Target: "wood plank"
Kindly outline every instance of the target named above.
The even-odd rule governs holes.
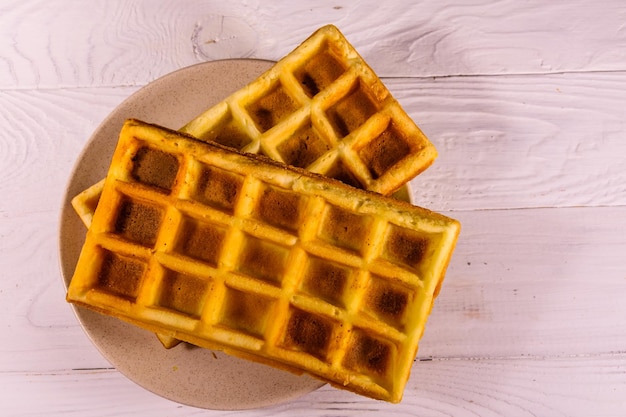
[[[393,93],[436,146],[440,155],[432,166],[413,181],[417,203],[438,210],[470,210],[488,208],[509,208],[626,205],[626,141],[622,140],[626,122],[626,72],[601,74],[564,74],[537,76],[459,77],[428,80],[404,79],[386,81]]]
[[[459,417],[480,415],[484,417],[508,415],[521,416],[589,416],[590,410],[596,415],[621,417],[626,407],[626,354],[595,357],[453,360],[438,360],[416,363],[405,392],[405,401],[395,405],[374,401],[327,386],[293,401],[250,412],[243,411],[235,415],[276,416],[289,416],[303,414],[310,416],[340,415],[345,416],[357,413],[361,416],[400,415],[454,416]],[[164,415],[171,416],[221,416],[234,415],[229,411],[207,411],[184,406],[157,396],[136,385],[114,370],[93,370],[27,373],[0,372],[0,398],[5,414],[17,417],[44,415],[50,417],[67,415],[71,411],[84,417]],[[30,393],[36,393],[38,401],[29,401]]]
[[[189,1],[183,6],[176,2],[165,0],[138,3],[129,1],[88,3],[65,0],[53,4],[39,0],[19,0],[0,3],[0,88],[48,88],[74,86],[122,86],[142,85],[159,76],[188,65],[215,59],[255,57],[278,60],[321,25],[335,23],[382,76],[431,76],[626,70],[626,34],[623,23],[626,19],[626,12],[620,0],[611,0],[592,5],[584,0],[548,3],[538,0],[523,2],[508,0],[495,3],[476,0],[455,4],[435,0],[391,3],[382,8],[377,0],[339,3],[330,0],[318,1],[314,7],[306,3],[283,0],[266,3],[239,1],[219,2]]]

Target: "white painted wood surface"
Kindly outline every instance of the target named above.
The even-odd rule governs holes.
[[[0,187],[3,197],[0,207],[0,415],[13,416],[261,416],[278,415],[345,416],[368,415],[465,416],[626,416],[626,139],[626,4],[622,1],[404,1],[174,1],[0,0]],[[387,405],[326,387],[292,402],[265,409],[230,413],[195,409],[160,398],[135,385],[110,366],[88,340],[66,303],[58,265],[58,219],[63,191],[71,169],[90,134],[118,103],[157,77],[198,62],[231,57],[279,58],[326,22],[339,26],[440,150],[436,164],[412,182],[417,203],[460,219],[463,225],[462,236],[426,332],[403,403]]]

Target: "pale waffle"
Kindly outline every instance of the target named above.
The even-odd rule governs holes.
[[[419,341],[461,228],[457,221],[390,197],[350,187],[341,182],[256,155],[247,154],[143,122],[128,120],[122,130],[96,210],[68,290],[67,300],[120,318],[157,333],[296,372],[306,372],[336,386],[374,398],[394,402],[400,401],[417,351]]]
[[[432,164],[437,155],[436,149],[411,118],[407,114],[370,67],[335,26],[329,25],[321,28],[266,72],[243,88],[235,92],[182,127],[182,131],[202,140],[210,140],[247,152],[266,155],[272,159],[328,176],[357,187],[390,195]],[[77,197],[73,204],[83,221],[88,225],[101,189],[100,182]]]

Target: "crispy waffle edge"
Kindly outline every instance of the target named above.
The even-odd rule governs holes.
[[[425,216],[432,216],[449,221],[450,227],[455,228],[453,248],[460,230],[460,224],[454,220],[425,209],[417,208],[408,203],[381,196],[380,194],[369,191],[355,189],[339,181],[306,171],[306,170],[288,166],[261,155],[244,153],[218,144],[209,144],[199,141],[192,136],[135,120],[129,120],[125,125],[125,129],[135,127],[153,129],[158,130],[167,136],[189,140],[201,146],[220,150],[224,152],[237,154],[250,160],[271,167],[314,179],[319,183],[349,195],[355,193],[361,197],[368,196],[373,199],[388,199],[388,202],[396,207],[404,207],[408,210],[422,210]],[[263,363],[297,373],[301,373],[303,371],[290,365],[261,356],[217,343],[212,343],[184,332],[176,332],[171,335],[179,339],[201,346],[212,349],[222,350],[230,354]],[[347,381],[342,382],[332,378],[316,374],[313,375],[340,388],[345,388],[364,395],[392,402],[399,402],[401,398],[401,392],[392,394],[370,387],[366,388],[355,385],[343,385]],[[160,325],[148,323],[142,320],[138,321],[130,317],[113,313],[109,310],[92,305],[72,296],[72,290],[68,290],[67,300],[96,310],[102,313],[113,315],[152,331],[168,334]],[[448,253],[441,276],[437,279],[428,304],[422,307],[430,312],[434,300],[439,290],[445,271],[448,262],[452,253],[452,248]],[[417,337],[414,354],[417,354]],[[407,372],[404,382],[409,378]],[[96,209],[96,217],[99,209]],[[106,206],[102,210],[107,210]]]

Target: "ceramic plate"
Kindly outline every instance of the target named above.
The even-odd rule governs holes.
[[[112,318],[78,307],[73,308],[82,326],[94,344],[114,367],[136,383],[159,395],[177,402],[201,408],[226,410],[255,408],[288,401],[312,391],[324,384],[308,376],[299,376],[209,350],[195,347],[183,343],[169,350],[164,349],[154,334]],[[112,112],[96,130],[78,160],[68,184],[62,212],[60,230],[60,254],[62,271],[66,287],[71,278],[87,231],[71,207],[70,201],[76,194],[105,177],[122,123],[128,118],[135,118],[174,129],[178,129],[208,108],[251,81],[272,65],[270,61],[246,60],[217,61],[199,64],[179,70],[154,81],[131,96]]]

